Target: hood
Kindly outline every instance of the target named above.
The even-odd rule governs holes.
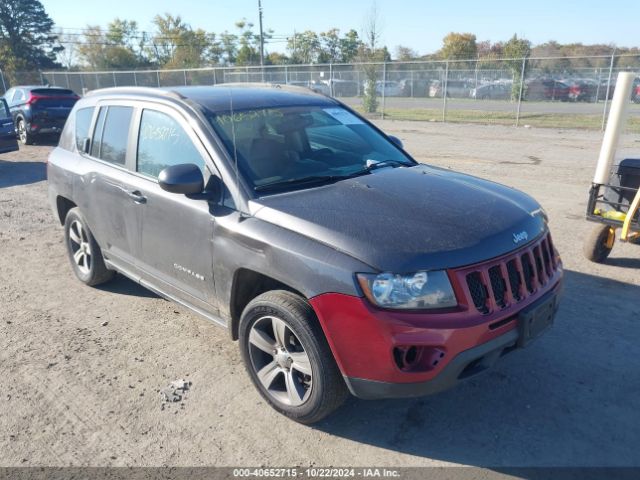
[[[434,167],[420,165],[415,167],[379,169],[370,174],[318,187],[258,198],[249,203],[255,217],[309,237],[348,254],[378,270],[398,273],[459,267],[481,262],[507,253],[528,243],[545,231],[546,225],[541,215],[534,213],[540,208],[537,202],[527,195],[511,188],[474,177]]]

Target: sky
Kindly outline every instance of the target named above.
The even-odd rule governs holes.
[[[479,41],[484,40],[498,41],[507,40],[515,33],[537,44],[552,40],[562,43],[580,42],[585,44],[600,43],[631,47],[639,44],[637,22],[631,0],[594,1],[590,0],[454,0],[376,0],[378,15],[382,29],[382,42],[393,51],[396,45],[408,46],[421,54],[431,53],[440,48],[444,36],[451,31],[475,33]],[[82,2],[67,0],[40,0],[58,27],[81,28],[89,24],[105,26],[114,17],[137,21],[142,30],[152,31],[151,20],[156,13],[170,13],[180,16],[194,28],[201,28],[209,32],[235,31],[235,21],[245,18],[257,24],[258,17],[257,0],[190,0],[179,2],[175,0],[86,0]],[[344,32],[352,28],[360,32],[373,0],[262,0],[265,30],[271,28],[278,37],[290,36],[296,31],[312,30],[319,32],[335,27]],[[284,52],[286,47],[284,40],[266,46],[266,50]]]

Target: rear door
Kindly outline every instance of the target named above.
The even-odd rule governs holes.
[[[140,209],[142,213],[142,230],[139,263],[143,277],[171,296],[178,298],[206,312],[217,311],[213,274],[213,242],[214,220],[208,201],[204,199],[189,198],[185,195],[169,193],[161,189],[157,180],[159,173],[168,166],[186,163],[196,164],[203,172],[206,181],[211,175],[212,161],[206,159],[208,155],[201,142],[181,114],[169,107],[157,105],[143,108],[140,116],[136,149],[136,169],[137,173],[136,188],[146,200]]]
[[[91,161],[86,163],[86,169],[77,188],[83,190],[78,197],[82,202],[79,206],[87,218],[88,223],[106,258],[119,268],[125,271],[135,278],[137,272],[136,259],[140,245],[140,209],[144,201],[135,189],[130,168],[134,163],[135,140],[131,134],[136,114],[136,109],[129,104],[115,102],[98,104],[94,113],[93,107],[78,110],[76,116],[76,134],[79,150],[81,150],[86,129],[83,122],[78,122],[82,117],[92,115],[94,128],[88,153],[81,154]]]
[[[0,97],[0,153],[5,153],[18,150],[18,146],[14,124],[9,108],[5,100]]]

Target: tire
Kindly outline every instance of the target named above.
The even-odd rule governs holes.
[[[585,257],[589,260],[596,263],[603,263],[608,257],[612,249],[612,248],[607,247],[606,243],[609,235],[610,226],[606,225],[596,225],[585,239],[583,249]]]
[[[262,396],[275,410],[299,423],[310,424],[320,421],[339,407],[349,395],[347,389],[313,310],[303,298],[289,291],[278,290],[265,293],[257,297],[248,304],[241,317],[239,327],[239,339],[241,354],[246,368],[252,381]]]
[[[28,132],[26,127],[26,123],[23,118],[19,118],[16,128],[17,128],[20,141],[25,145],[31,145],[34,143],[34,139],[33,135]]]
[[[103,255],[100,248],[88,227],[85,219],[77,207],[71,209],[67,214],[64,225],[65,239],[65,243],[72,268],[76,276],[80,281],[89,286],[95,286],[110,281],[116,273],[105,266]]]

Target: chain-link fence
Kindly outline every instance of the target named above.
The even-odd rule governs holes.
[[[70,88],[80,93],[100,88],[119,86],[163,87],[181,85],[212,85],[235,82],[266,82],[301,86],[337,98],[354,108],[369,115],[392,119],[596,129],[603,128],[619,70],[639,73],[629,102],[640,103],[640,56],[626,55],[611,56],[456,60],[374,63],[220,67],[177,70],[154,70],[91,72],[64,71],[0,73],[0,89],[4,92],[12,86],[22,84],[47,84]],[[632,105],[631,110],[640,113],[640,106]],[[640,122],[629,127],[640,131]]]

